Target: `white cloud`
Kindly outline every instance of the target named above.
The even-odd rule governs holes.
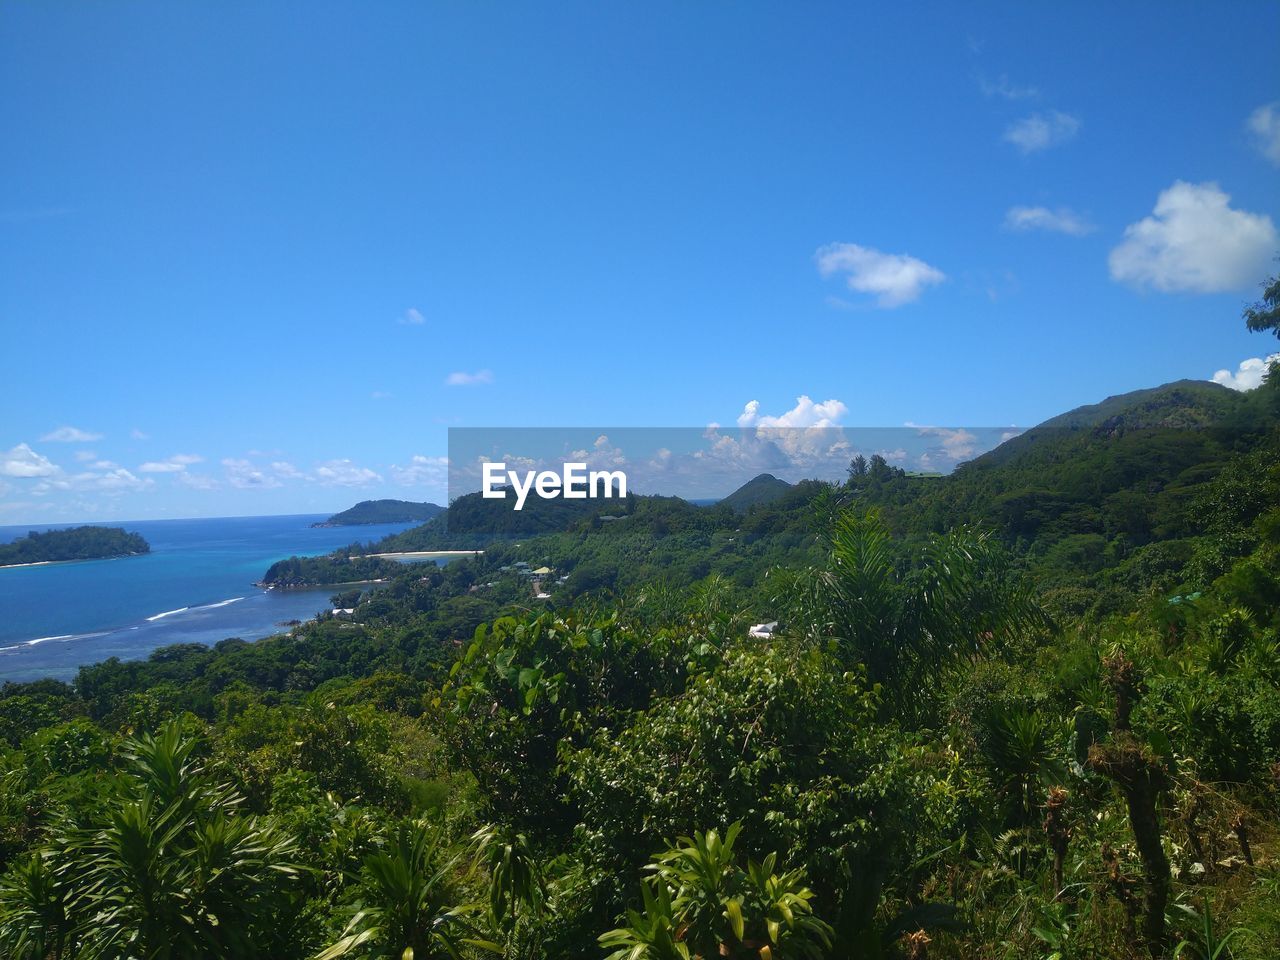
[[[140,478],[128,470],[108,461],[99,461],[91,465],[96,469],[68,476],[60,472],[41,479],[30,491],[37,496],[44,496],[53,491],[95,491],[114,495],[126,492],[145,490],[155,485],[152,478]]]
[[[1218,370],[1212,377],[1212,381],[1238,391],[1246,391],[1258,388],[1266,378],[1271,363],[1280,361],[1280,352],[1264,358],[1252,358],[1241,361],[1235,374],[1227,369]]]
[[[977,437],[972,433],[962,428],[957,429],[927,426],[919,426],[908,422],[906,426],[917,429],[921,437],[938,438],[942,450],[946,457],[954,461],[966,459],[972,456],[977,448]]]
[[[795,407],[778,416],[760,415],[760,401],[753,400],[747,403],[737,419],[737,425],[742,428],[755,427],[806,428],[811,427],[824,428],[837,426],[841,417],[848,413],[848,408],[843,402],[833,399],[816,403],[807,396],[803,395],[797,398]]]
[[[1266,272],[1268,262],[1277,244],[1277,231],[1269,216],[1230,208],[1230,197],[1214,182],[1195,184],[1178,181],[1159,195],[1152,215],[1126,228],[1123,241],[1111,251],[1109,259],[1110,273],[1114,280],[1166,292],[1183,291],[1205,293],[1243,289],[1256,283]]]
[[[109,492],[119,492],[145,489],[153,485],[154,481],[149,478],[143,479],[136,476],[128,470],[123,468],[118,468],[96,476],[80,475],[76,480],[82,480],[87,487]]]
[[[163,461],[149,461],[142,464],[138,468],[140,472],[149,473],[176,473],[184,471],[188,465],[202,462],[203,458],[197,455],[187,454],[177,454]]]
[[[279,479],[265,473],[246,459],[225,458],[221,462],[225,470],[227,483],[231,486],[240,489],[269,489],[283,486]]]
[[[375,482],[381,482],[381,476],[372,470],[358,466],[348,459],[327,461],[315,469],[314,474],[316,479],[321,483],[326,485],[349,486],[360,486]]]
[[[48,477],[60,474],[60,469],[45,457],[37,453],[25,443],[21,443],[4,453],[0,453],[0,475],[22,478]]]
[[[149,440],[150,436],[141,430],[135,427],[130,432],[131,439],[141,441]]]
[[[1017,121],[1006,128],[1003,137],[1005,141],[1013,144],[1025,154],[1041,151],[1068,142],[1076,136],[1081,125],[1079,119],[1071,115],[1058,111],[1051,111],[1046,114],[1034,113]]]
[[[1017,231],[1040,230],[1063,233],[1074,236],[1082,236],[1094,230],[1093,225],[1069,208],[1063,207],[1054,210],[1041,206],[1014,206],[1007,211],[1004,222],[1004,228]]]
[[[1013,101],[1034,98],[1039,95],[1038,89],[1032,86],[1021,86],[1010,81],[1007,75],[1001,74],[997,79],[993,81],[981,76],[977,80],[983,94],[987,97],[999,97],[1006,100]]]
[[[292,463],[285,461],[273,461],[270,466],[273,472],[280,477],[289,478],[295,478],[302,477],[303,473],[296,468]]]
[[[395,482],[404,486],[426,486],[443,488],[447,485],[449,460],[446,456],[430,457],[420,455],[414,455],[407,466],[392,465],[389,470]]]
[[[98,458],[98,454],[96,452],[87,450],[79,450],[75,452],[74,456],[77,461],[84,462],[92,461]]]
[[[1274,164],[1280,166],[1280,100],[1259,107],[1251,113],[1246,123],[1247,128],[1252,136],[1259,151]]]
[[[201,474],[185,472],[180,474],[175,478],[177,482],[192,489],[201,490],[210,490],[218,488],[220,484],[215,478],[206,474]]]
[[[886,254],[874,249],[850,243],[833,243],[820,248],[815,253],[818,269],[825,278],[837,273],[846,275],[846,283],[851,290],[876,296],[878,307],[891,308],[916,300],[926,286],[939,283],[946,279],[942,272],[915,257],[903,254]]]
[[[398,322],[403,325],[422,325],[426,322],[423,314],[416,308],[410,307],[404,311]]]
[[[62,442],[73,443],[92,442],[102,439],[102,435],[83,430],[70,426],[62,426],[41,437],[41,441],[48,442]]]
[[[451,386],[467,386],[493,383],[493,372],[487,369],[483,369],[472,373],[461,371],[450,373],[445,379],[445,384]]]

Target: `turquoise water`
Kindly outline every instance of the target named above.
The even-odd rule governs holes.
[[[266,591],[253,585],[274,561],[293,555],[319,555],[356,541],[367,542],[412,527],[411,523],[313,529],[310,525],[325,516],[290,516],[143,521],[103,524],[139,533],[150,543],[152,552],[146,556],[23,567],[0,567],[0,682],[47,677],[72,678],[79,666],[112,657],[141,659],[160,646],[187,642],[211,644],[233,636],[252,641],[284,630],[280,621],[308,619],[327,606],[332,590]],[[7,542],[46,526],[0,527],[0,542]]]

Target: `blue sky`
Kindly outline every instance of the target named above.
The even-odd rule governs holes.
[[[369,497],[441,498],[448,425],[734,425],[750,401],[752,422],[1024,426],[1111,394],[1185,377],[1206,379],[1277,348],[1239,319],[1280,254],[1280,72],[1268,39],[1280,35],[1280,4],[904,5],[717,3],[5,4],[0,15],[0,316],[5,384],[0,414],[0,523],[326,511]]]

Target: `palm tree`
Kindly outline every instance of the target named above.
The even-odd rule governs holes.
[[[487,868],[489,880],[489,904],[490,916],[495,925],[509,930],[523,913],[538,917],[545,899],[545,889],[540,867],[524,834],[507,832],[492,823],[476,831],[471,838],[476,863]]]
[[[1014,576],[1004,551],[987,535],[960,529],[943,536],[933,536],[905,570],[897,563],[889,534],[876,510],[848,508],[835,513],[828,536],[829,558],[828,566],[785,582],[778,599],[789,606],[789,619],[813,640],[835,640],[846,659],[863,663],[871,680],[884,686],[890,704],[903,719],[918,719],[929,706],[931,693],[939,688],[939,673],[953,662],[1026,629],[1047,624],[1047,618]]]
[[[1005,707],[992,709],[987,718],[984,752],[1002,792],[1012,801],[1014,822],[1017,827],[1026,828],[1032,823],[1039,804],[1036,794],[1037,784],[1051,785],[1064,779],[1066,771],[1055,755],[1052,741],[1053,727],[1040,713],[1032,709]]]
[[[459,859],[440,857],[431,826],[426,821],[418,820],[400,824],[386,851],[366,858],[361,873],[361,901],[341,938],[317,956],[314,960],[334,960],[349,954],[422,960],[441,957],[460,958],[464,947],[478,947],[500,955],[502,949],[495,943],[480,938],[470,918],[481,909],[478,904],[458,904],[458,894],[451,880]]]
[[[46,855],[38,852],[19,862],[0,880],[0,953],[15,960],[62,960],[74,943],[74,925],[67,911],[67,891],[50,868]]]
[[[11,944],[16,955],[108,958],[143,957],[150,959],[279,956],[291,914],[299,904],[292,883],[299,871],[292,864],[293,842],[268,822],[239,814],[240,796],[228,786],[215,783],[197,757],[198,741],[172,722],[155,737],[145,734],[125,743],[125,773],[94,820],[83,826],[69,822],[55,831],[53,843],[10,873],[0,885],[0,942]]]
[[[717,957],[819,958],[832,943],[832,928],[812,913],[813,892],[805,885],[802,870],[777,873],[775,853],[758,863],[749,861],[745,871],[737,863],[734,848],[742,824],[734,823],[722,838],[716,829],[680,838],[676,845],[658,854],[648,868],[655,874],[642,886],[643,909],[628,911],[626,925],[600,936],[601,946],[612,950],[608,960],[686,960]]]

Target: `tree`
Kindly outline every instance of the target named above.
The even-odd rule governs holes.
[[[56,830],[50,844],[16,867],[0,885],[0,944],[17,957],[43,958],[47,956],[146,957],[152,960],[233,956],[246,958],[290,956],[292,921],[300,904],[296,891],[293,841],[269,821],[239,813],[243,798],[211,777],[199,755],[201,743],[172,722],[156,736],[145,734],[125,742],[126,773],[85,826],[71,821]]]
[[[1270,278],[1265,284],[1262,300],[1246,308],[1243,313],[1248,329],[1254,332],[1264,332],[1269,331],[1280,338],[1280,274]]]
[[[745,870],[738,865],[734,847],[742,824],[733,823],[722,838],[715,829],[681,838],[675,846],[657,855],[648,868],[654,875],[643,888],[643,910],[628,912],[627,925],[600,936],[601,946],[613,949],[609,960],[630,960],[641,957],[664,960],[693,957],[818,958],[832,945],[833,928],[812,913],[813,892],[805,885],[803,870],[775,873],[777,856],[771,852],[761,863],[749,862]]]
[[[458,859],[440,856],[431,826],[423,820],[401,823],[386,851],[366,858],[361,874],[360,904],[341,938],[318,956],[316,960],[334,960],[348,955],[426,960],[439,957],[459,958],[466,946],[502,953],[496,944],[479,938],[470,917],[481,909],[478,904],[458,903],[459,896],[451,880]]]
[[[941,672],[959,660],[1047,621],[1034,600],[1024,591],[1003,550],[992,538],[962,530],[932,538],[904,573],[889,532],[876,510],[847,509],[836,516],[827,539],[830,551],[827,568],[782,578],[775,600],[785,610],[786,621],[804,625],[812,642],[834,641],[844,661],[864,664],[871,681],[883,685],[889,705],[904,720],[918,720],[925,715],[940,684]]]

